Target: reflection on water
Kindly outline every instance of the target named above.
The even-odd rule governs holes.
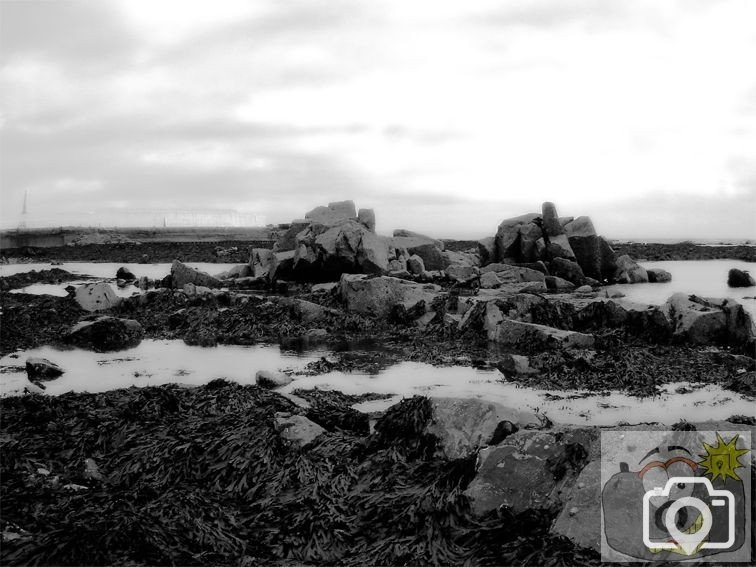
[[[657,422],[670,424],[683,419],[690,421],[721,420],[735,414],[754,415],[753,401],[719,387],[682,384],[669,384],[658,398],[640,399],[617,393],[597,395],[579,391],[550,391],[519,387],[504,381],[499,370],[464,367],[439,367],[413,362],[403,362],[392,366],[379,365],[377,372],[333,372],[317,376],[295,376],[295,381],[278,391],[288,395],[296,389],[334,389],[350,394],[373,392],[394,395],[389,399],[358,404],[355,408],[367,412],[382,411],[403,397],[418,395],[477,398],[544,414],[556,423],[610,425],[622,422]],[[216,378],[225,378],[244,384],[253,384],[257,370],[302,370],[309,363],[329,354],[326,350],[291,350],[272,345],[200,347],[187,346],[183,342],[147,340],[135,348],[115,353],[94,353],[77,349],[63,350],[44,347],[0,359],[0,395],[19,394],[28,382],[23,367],[27,356],[40,356],[56,362],[67,371],[62,377],[47,384],[46,394],[55,395],[71,391],[98,392],[132,386],[140,387],[173,383],[200,385]],[[356,351],[355,355],[375,355],[375,351]],[[682,385],[688,386],[683,394],[674,392]]]

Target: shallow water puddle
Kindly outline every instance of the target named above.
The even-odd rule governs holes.
[[[499,370],[484,370],[467,367],[439,367],[413,362],[401,362],[375,374],[334,372],[317,376],[294,376],[294,382],[280,389],[280,393],[287,395],[298,389],[338,390],[348,394],[376,393],[393,394],[392,398],[356,404],[354,408],[367,413],[382,411],[405,397],[420,395],[447,397],[471,397],[541,413],[556,423],[573,424],[614,425],[621,422],[638,423],[646,422],[675,423],[682,419],[690,421],[722,420],[736,414],[754,415],[754,401],[714,385],[699,386],[681,383],[667,384],[659,397],[642,399],[615,392],[595,394],[582,391],[551,391],[520,387],[505,381]],[[286,351],[275,345],[236,346],[226,345],[210,348],[188,346],[180,341],[162,341],[146,340],[136,348],[114,353],[94,353],[77,349],[63,350],[44,347],[0,358],[0,395],[20,394],[28,383],[24,367],[27,356],[46,357],[67,370],[62,377],[47,384],[46,394],[56,395],[71,391],[99,392],[133,386],[140,387],[176,383],[197,386],[216,378],[226,378],[242,384],[254,384],[257,370],[274,370],[301,371],[309,363],[329,354],[326,350]],[[675,392],[683,386],[683,393]]]
[[[66,297],[69,293],[65,290],[69,286],[77,287],[89,283],[93,283],[92,280],[82,280],[80,281],[69,281],[58,284],[49,284],[39,283],[12,290],[8,293],[21,293],[35,295],[50,295],[60,297]],[[117,296],[122,297],[129,297],[135,294],[139,294],[144,293],[137,286],[129,285],[122,287],[118,287],[115,283],[109,282],[105,282],[111,287]]]
[[[226,345],[213,348],[191,347],[181,341],[161,340],[145,340],[135,348],[109,353],[97,353],[79,349],[61,350],[48,346],[8,355],[0,359],[0,396],[21,393],[28,382],[24,368],[27,357],[47,358],[67,371],[58,379],[45,383],[46,393],[55,395],[67,392],[100,392],[133,386],[141,387],[177,383],[198,386],[217,378],[226,378],[242,384],[254,384],[257,370],[302,370],[306,364],[323,356],[326,352],[314,351],[304,354],[284,352],[278,346],[264,345],[244,346]]]

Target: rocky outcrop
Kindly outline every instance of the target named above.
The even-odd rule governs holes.
[[[75,294],[75,299],[79,306],[86,311],[93,312],[110,309],[117,306],[121,300],[115,293],[110,285],[104,282],[90,283],[77,287]]]
[[[172,286],[177,289],[183,289],[185,284],[190,283],[196,286],[201,286],[211,288],[218,288],[222,287],[222,283],[220,279],[216,277],[186,265],[178,260],[174,260],[171,269],[171,276]]]
[[[496,262],[519,263],[532,263],[540,260],[549,263],[556,259],[565,259],[578,263],[585,277],[598,281],[613,281],[617,270],[615,253],[606,240],[598,236],[590,219],[586,216],[576,217],[559,217],[554,204],[547,202],[543,204],[541,214],[531,213],[512,218],[506,219],[500,223],[492,242],[490,238],[479,241],[478,248],[482,266]]]
[[[397,306],[401,306],[405,311],[416,310],[423,313],[429,310],[432,302],[439,293],[440,288],[432,284],[419,284],[396,278],[386,276],[380,277],[369,277],[365,275],[353,274],[345,274],[340,278],[339,289],[340,295],[348,310],[356,313],[383,318],[389,317]]]
[[[54,380],[66,372],[58,365],[47,359],[39,357],[29,357],[26,361],[25,365],[28,379],[32,382],[41,381],[47,381]]]
[[[64,337],[65,342],[86,349],[94,350],[100,352],[120,350],[137,346],[144,337],[144,330],[138,321],[105,316],[93,320],[83,321],[74,326]]]
[[[751,287],[756,285],[754,278],[746,271],[734,268],[729,270],[727,283],[729,287]]]
[[[701,298],[697,296],[678,293],[670,297],[661,308],[671,323],[674,336],[678,337],[695,344],[729,344],[735,346],[741,346],[751,342],[756,335],[756,329],[750,315],[744,310],[742,305],[732,299],[721,299]]]

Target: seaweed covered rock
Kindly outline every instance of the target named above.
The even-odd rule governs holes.
[[[481,448],[495,441],[497,432],[501,430],[500,424],[506,423],[515,430],[519,428],[537,428],[543,425],[536,414],[473,398],[431,398],[415,396],[390,407],[385,414],[375,425],[376,437],[379,443],[387,445],[399,444],[418,452],[426,457],[435,456],[450,460],[468,458]]]
[[[65,342],[72,344],[81,348],[94,350],[99,352],[120,350],[137,346],[144,337],[144,330],[141,324],[135,320],[104,316],[93,320],[83,321],[75,325],[64,337]]]

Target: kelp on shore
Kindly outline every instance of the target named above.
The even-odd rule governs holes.
[[[121,390],[98,394],[67,394],[56,398],[33,395],[0,400],[1,506],[3,529],[20,533],[22,537],[3,543],[2,564],[91,565],[236,565],[314,563],[350,565],[466,564],[598,564],[598,556],[547,534],[552,518],[533,513],[514,517],[505,512],[480,520],[472,519],[463,491],[475,471],[473,460],[449,461],[434,456],[433,440],[419,435],[430,415],[427,398],[411,398],[390,411],[374,435],[356,434],[354,427],[339,427],[338,412],[329,412],[328,432],[302,450],[287,445],[274,428],[275,412],[298,410],[285,398],[261,389],[218,380],[194,390],[174,386]],[[85,459],[93,459],[101,475],[86,471]],[[72,491],[70,484],[87,487]]]

